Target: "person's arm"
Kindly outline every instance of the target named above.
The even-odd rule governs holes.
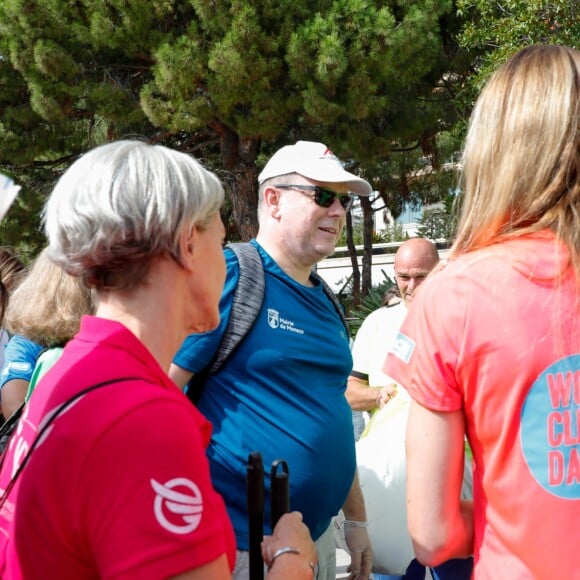
[[[315,547],[307,527],[302,520],[302,514],[298,512],[291,512],[283,515],[278,522],[271,536],[265,536],[261,544],[262,557],[268,569],[266,580],[315,580],[315,571],[317,567],[317,556]],[[228,568],[227,559],[225,554],[210,562],[197,568],[178,575],[172,576],[170,580],[222,580],[231,578],[231,574]]]
[[[368,384],[368,380],[352,375],[350,375],[348,379],[345,395],[351,408],[356,411],[369,411],[377,408],[381,408],[396,394],[396,385],[391,385],[383,387],[372,387]]]
[[[31,377],[33,373],[38,358],[44,349],[44,347],[20,335],[13,335],[5,349],[4,355],[5,359],[4,366],[0,375],[0,396],[2,400],[2,412],[6,420],[21,406],[25,399]]]
[[[169,580],[222,580],[231,578],[231,574],[229,569],[226,555],[223,553],[220,557],[208,563],[197,568],[169,578]]]
[[[6,420],[21,406],[25,399],[29,384],[28,381],[21,379],[12,379],[3,384],[1,391],[2,405],[2,414]]]
[[[464,464],[464,441],[465,427],[463,411],[439,412],[430,410],[412,400],[410,408],[406,437],[407,471],[407,505],[409,530],[417,559],[426,566],[435,566],[452,558],[467,557],[473,553],[473,503],[460,501]]]
[[[182,391],[189,380],[193,377],[194,373],[177,365],[174,363],[170,364],[169,376]]]
[[[265,563],[268,568],[267,580],[275,580],[279,579],[288,580],[312,580],[315,576],[317,565],[317,556],[315,546],[308,529],[302,520],[302,514],[298,512],[291,512],[282,516],[278,522],[271,536],[266,536],[261,544],[262,556]]]
[[[351,574],[350,578],[355,579],[366,580],[370,575],[372,571],[373,557],[372,548],[367,529],[368,525],[365,506],[364,499],[358,478],[358,473],[356,472],[348,495],[342,509],[344,514],[345,520],[344,524],[345,538],[351,558],[351,562],[349,569]]]

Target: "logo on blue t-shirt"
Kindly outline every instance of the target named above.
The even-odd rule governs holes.
[[[268,308],[268,324],[271,328],[275,329],[279,327],[279,313],[277,310]]]
[[[304,335],[304,330],[295,326],[295,324],[292,320],[282,317],[278,311],[274,309],[269,308],[267,309],[268,317],[268,325],[273,329],[278,329],[289,331],[297,334]]]
[[[573,355],[559,360],[545,370],[532,385],[522,409],[520,434],[523,456],[535,480],[549,493],[567,499],[580,499],[580,355]]]

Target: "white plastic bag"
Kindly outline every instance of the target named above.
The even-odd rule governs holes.
[[[411,398],[405,390],[399,386],[395,397],[385,406],[374,414],[356,445],[357,464],[360,484],[365,501],[367,517],[369,524],[369,535],[373,548],[374,562],[373,571],[377,573],[403,575],[415,556],[407,526],[405,437]],[[466,453],[465,460],[464,478],[461,495],[462,499],[472,499],[472,468],[470,459]],[[336,518],[335,528],[340,527],[340,518]]]
[[[360,484],[365,500],[367,518],[369,522],[369,536],[373,547],[374,561],[373,571],[378,573],[402,575],[415,557],[411,540],[407,530],[406,491],[405,435],[409,409],[410,398],[404,390],[399,388],[396,396],[386,405],[373,415],[362,436],[356,444],[357,464]]]

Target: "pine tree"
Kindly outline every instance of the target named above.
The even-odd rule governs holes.
[[[263,1],[189,0],[3,0],[0,6],[0,84],[8,89],[5,106],[0,111],[0,168],[10,166],[15,173],[42,166],[56,174],[77,155],[101,142],[135,135],[191,152],[218,171],[230,194],[231,211],[241,238],[248,238],[256,232],[256,178],[258,170],[275,148],[297,138],[323,140],[350,165],[386,157],[395,139],[418,139],[435,120],[419,98],[429,94],[449,64],[441,30],[452,7],[451,0],[343,0],[315,2],[296,0]]]

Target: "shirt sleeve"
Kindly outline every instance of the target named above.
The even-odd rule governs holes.
[[[233,251],[226,249],[224,253],[226,260],[226,280],[219,306],[220,312],[220,324],[215,330],[204,333],[191,334],[187,337],[175,356],[173,360],[174,364],[193,373],[197,373],[206,367],[212,360],[218,349],[230,318],[234,294],[239,280],[239,263]]]
[[[78,541],[87,543],[80,547],[95,558],[102,578],[155,578],[170,577],[213,561],[223,554],[232,553],[232,532],[222,499],[213,489],[205,449],[209,436],[209,425],[200,415],[197,424],[192,418],[192,411],[180,402],[156,399],[140,406],[118,420],[99,438],[87,456],[76,489],[82,489],[77,506],[75,527],[80,530]]]
[[[422,405],[436,411],[455,411],[461,409],[463,400],[460,384],[457,379],[464,339],[465,313],[467,308],[466,293],[452,284],[450,279],[439,273],[425,282],[412,305],[386,359],[383,371],[405,387],[411,396]]]
[[[16,379],[21,379],[29,382],[31,378],[37,359],[44,347],[20,335],[14,335],[7,344],[5,351],[5,362],[0,377],[0,389],[7,382]]]

